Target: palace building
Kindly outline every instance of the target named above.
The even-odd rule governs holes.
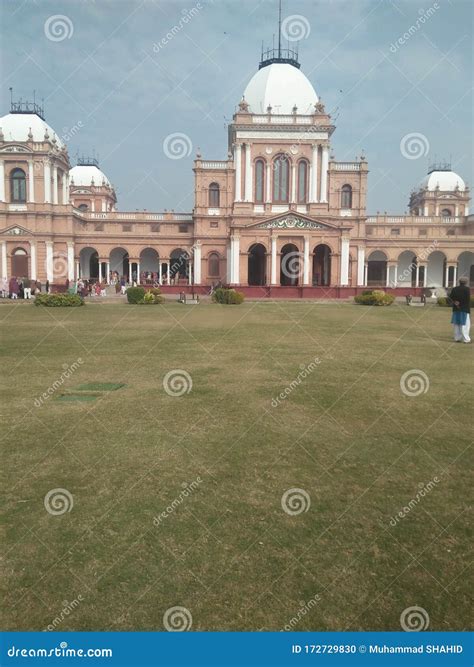
[[[424,287],[449,288],[463,274],[474,284],[474,216],[469,216],[469,190],[463,179],[446,164],[433,166],[409,196],[409,215],[366,215],[369,166],[365,155],[353,162],[338,162],[331,151],[331,137],[336,128],[308,78],[301,71],[296,51],[278,48],[263,53],[258,69],[247,85],[228,130],[228,158],[224,161],[205,159],[198,153],[194,163],[195,202],[192,213],[120,211],[113,185],[94,159],[81,159],[72,169],[66,145],[45,120],[43,109],[35,103],[12,102],[11,111],[0,119],[0,215],[1,277],[27,277],[61,288],[80,277],[108,281],[112,272],[143,283],[160,282],[165,292],[189,289],[202,293],[218,282],[235,286],[252,296],[346,297],[373,286],[403,294],[416,293]]]

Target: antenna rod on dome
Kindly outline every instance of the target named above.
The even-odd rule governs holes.
[[[11,105],[13,105],[13,88],[11,87],[9,88],[10,92],[11,100]]]
[[[281,0],[279,0],[279,12],[278,31],[278,57],[281,58]]]

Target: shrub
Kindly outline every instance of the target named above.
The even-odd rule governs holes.
[[[161,293],[159,289],[149,289],[144,295],[142,299],[138,303],[141,305],[154,305],[163,303],[165,300],[164,296]]]
[[[354,297],[354,302],[360,305],[379,306],[388,306],[392,304],[394,300],[394,296],[386,293],[380,290],[373,290],[373,291],[361,294]]]
[[[449,302],[447,297],[438,297],[437,301],[438,305],[444,307],[451,306],[451,304]]]
[[[35,300],[34,302],[36,306],[57,307],[78,307],[84,305],[84,300],[79,294],[55,293],[50,294],[42,293],[35,296]]]
[[[127,298],[129,304],[137,304],[141,302],[144,298],[145,294],[145,289],[142,287],[129,287],[126,292]]]
[[[212,299],[214,303],[234,305],[240,305],[244,300],[244,294],[233,289],[222,288],[218,288],[213,292]]]

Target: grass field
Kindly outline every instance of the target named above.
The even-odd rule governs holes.
[[[0,306],[2,372],[4,383],[2,447],[5,495],[2,543],[6,609],[5,629],[118,630],[164,630],[164,614],[175,605],[191,630],[335,630],[400,629],[400,616],[408,607],[422,607],[435,630],[467,629],[470,617],[469,546],[473,377],[472,346],[452,343],[448,308],[367,308],[346,304],[256,302],[237,306],[198,305],[135,306],[91,303],[82,308],[44,309],[26,303]],[[97,386],[105,382],[126,385],[111,392]],[[181,378],[172,377],[162,382],[171,370],[185,371]],[[406,372],[414,370],[414,378],[401,381]]]

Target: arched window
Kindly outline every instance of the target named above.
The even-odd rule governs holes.
[[[306,161],[300,161],[298,165],[297,198],[297,203],[306,203],[307,199],[307,192],[308,170],[308,165]]]
[[[451,210],[446,208],[441,210],[441,216],[444,217],[451,217]]]
[[[208,262],[208,270],[209,276],[216,277],[220,276],[219,263],[219,254],[214,252],[209,255]]]
[[[348,184],[342,185],[341,194],[341,209],[352,209],[352,187]]]
[[[265,168],[265,164],[263,160],[258,159],[255,164],[255,203],[260,203],[260,204],[264,202],[264,184]]]
[[[284,155],[280,155],[276,157],[274,164],[273,196],[274,203],[287,203],[289,199],[289,169],[290,167],[288,158]]]
[[[14,169],[11,173],[10,180],[11,178],[11,202],[26,202],[26,177],[25,172],[21,169]]]
[[[88,205],[84,203],[82,205],[81,203],[78,207],[79,210],[84,212],[87,211],[88,207]]]
[[[209,207],[214,208],[218,208],[220,205],[220,189],[218,183],[211,183],[209,187]]]

